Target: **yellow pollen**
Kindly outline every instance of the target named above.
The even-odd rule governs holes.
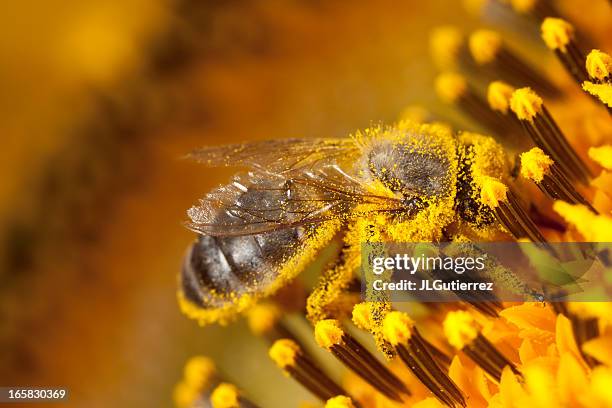
[[[586,67],[589,77],[599,80],[603,80],[608,77],[612,71],[612,57],[609,55],[599,50],[595,49],[588,54],[586,61]]]
[[[482,179],[480,199],[483,204],[488,206],[492,208],[497,208],[500,202],[506,201],[508,189],[506,185],[497,179],[493,178],[494,177],[483,176]]]
[[[591,147],[588,152],[589,157],[603,167],[609,170],[612,170],[612,145],[606,145],[598,147]]]
[[[507,113],[510,106],[510,101],[515,88],[506,83],[502,81],[494,81],[489,84],[487,92],[487,98],[489,106],[494,110],[498,111],[504,114]]]
[[[612,85],[607,83],[597,84],[588,81],[584,81],[582,85],[583,89],[592,95],[597,97],[599,99],[605,104],[612,109]]]
[[[355,325],[359,328],[363,330],[370,331],[372,327],[372,324],[370,311],[370,307],[368,303],[363,302],[355,305],[352,312],[352,320]]]
[[[511,5],[512,7],[517,13],[524,14],[530,13],[534,8],[535,5],[538,0],[510,0]]]
[[[342,395],[331,398],[329,399],[328,399],[325,405],[325,408],[355,408],[354,404],[350,398]]]
[[[384,319],[382,329],[384,338],[390,343],[395,346],[399,344],[407,344],[412,334],[412,329],[414,326],[414,322],[406,313],[394,311],[387,314]]]
[[[548,172],[554,161],[539,148],[535,147],[527,152],[521,154],[520,158],[521,160],[521,167],[520,172],[523,177],[532,180],[537,183],[540,183]]]
[[[510,100],[510,108],[517,116],[521,120],[533,121],[533,118],[539,114],[542,110],[543,101],[529,86],[515,90]]]
[[[469,49],[475,61],[479,64],[486,64],[492,62],[496,57],[502,46],[502,39],[500,34],[494,31],[484,29],[476,31],[470,35],[469,42]]]
[[[555,50],[559,49],[561,52],[566,53],[566,47],[572,39],[574,34],[574,29],[572,25],[563,19],[547,17],[544,21],[541,26],[542,37],[548,48]]]
[[[272,330],[278,321],[281,315],[278,307],[272,304],[260,304],[253,307],[248,314],[248,324],[251,331],[257,335],[262,335]]]
[[[459,350],[463,349],[467,345],[471,343],[479,334],[479,329],[473,317],[467,311],[454,311],[448,313],[443,324],[443,329],[448,342],[454,347]]]
[[[451,68],[456,64],[457,60],[458,54],[464,42],[464,37],[460,30],[453,26],[442,26],[433,30],[430,36],[430,50],[432,57],[438,66],[438,67],[446,69]]]
[[[445,73],[438,76],[435,81],[435,90],[439,97],[446,103],[454,103],[459,98],[467,92],[467,83],[464,77],[455,73]]]
[[[556,201],[553,205],[553,210],[559,214],[566,222],[574,226],[579,233],[589,242],[612,242],[612,218],[602,215],[597,215],[592,212],[584,205],[574,205],[561,201]]]
[[[315,340],[320,347],[330,350],[334,345],[339,345],[343,343],[342,339],[344,332],[340,326],[338,321],[334,319],[325,319],[327,320],[322,320],[316,323],[315,328]]]
[[[271,346],[268,353],[270,358],[276,363],[278,367],[283,368],[294,366],[298,355],[301,351],[299,345],[292,340],[288,339],[279,339]]]
[[[238,395],[238,389],[234,385],[227,383],[221,383],[214,389],[211,395],[210,400],[213,408],[239,408],[240,406]]]
[[[215,366],[212,360],[204,356],[194,356],[189,359],[185,365],[184,372],[184,381],[192,387],[199,389],[205,388],[215,374],[216,370]]]

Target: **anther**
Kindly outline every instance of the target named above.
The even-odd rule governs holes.
[[[370,306],[369,302],[363,302],[355,305],[352,314],[352,322],[359,328],[366,331],[372,332],[373,325],[370,312]],[[451,364],[452,360],[448,355],[427,340],[423,338],[423,340],[426,344],[430,352],[441,366],[447,367]],[[497,316],[497,312],[493,315]],[[428,306],[434,305],[433,303]]]
[[[594,49],[587,55],[586,62],[585,66],[589,77],[594,80],[600,82],[605,82],[611,80],[612,66],[612,57],[606,53],[596,49]]]
[[[583,90],[593,96],[607,107],[609,113],[612,114],[612,56],[598,50],[593,50],[587,55],[585,67],[588,75],[591,81],[583,81],[582,86]]]
[[[547,17],[557,17],[559,14],[553,3],[549,0],[510,0],[509,2],[511,7],[517,14],[530,16],[540,21]]]
[[[238,389],[235,385],[228,383],[220,383],[211,393],[210,401],[213,408],[256,408],[257,406],[240,394]]]
[[[208,401],[211,390],[220,382],[217,374],[215,366],[212,360],[204,356],[194,356],[189,359],[185,365],[184,369],[183,378],[176,386],[174,392],[175,405],[179,408],[193,407],[196,402],[204,399]]]
[[[352,311],[352,322],[360,329],[367,331],[371,331],[372,327],[372,324],[370,310],[370,306],[367,302],[363,302],[355,305]]]
[[[257,336],[263,337],[271,343],[281,338],[289,338],[297,342],[297,338],[287,326],[282,322],[282,314],[276,304],[270,303],[261,303],[251,308],[247,315],[247,321],[251,332]]]
[[[469,60],[469,56],[464,35],[460,30],[453,26],[441,26],[433,30],[430,36],[430,52],[434,61],[439,68],[445,70],[455,68]]]
[[[508,84],[502,81],[494,81],[489,84],[487,91],[487,100],[490,108],[495,111],[499,112],[503,114],[507,114],[509,110],[511,97],[515,90],[515,88]]]
[[[270,304],[262,303],[253,307],[248,313],[247,317],[248,325],[251,331],[254,334],[258,336],[264,336],[272,332],[278,324],[281,314],[277,306]]]

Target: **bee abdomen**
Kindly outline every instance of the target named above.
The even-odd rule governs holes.
[[[278,277],[278,267],[285,259],[293,254],[298,238],[298,232],[296,228],[262,234],[244,236],[218,237],[199,235],[198,239],[190,248],[184,259],[181,275],[181,283],[184,296],[193,303],[204,308],[217,308],[246,294],[264,291]]]

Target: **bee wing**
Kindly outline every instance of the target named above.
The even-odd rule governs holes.
[[[356,215],[353,211],[358,204],[370,204],[371,211],[388,212],[401,210],[401,201],[395,198],[368,193],[361,182],[347,174],[335,164],[315,171],[303,171],[298,173],[284,174],[256,171],[235,177],[233,182],[210,193],[187,212],[192,221],[186,224],[193,231],[206,235],[227,236],[250,235],[316,224],[339,219],[344,220]]]
[[[294,139],[272,140],[212,147],[205,147],[191,152],[187,157],[211,167],[226,166],[245,166],[265,172],[282,173],[299,172],[319,166],[342,161],[357,153],[358,149],[352,139],[346,138],[342,139]]]

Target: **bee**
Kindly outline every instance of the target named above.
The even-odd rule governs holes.
[[[361,242],[406,241],[435,242],[458,236],[486,237],[501,232],[490,209],[480,201],[479,180],[484,176],[504,179],[510,172],[503,148],[490,137],[465,132],[455,136],[445,125],[401,122],[392,126],[375,126],[346,138],[275,140],[217,147],[206,147],[191,153],[190,157],[208,166],[240,166],[249,170],[235,176],[230,183],[214,190],[189,209],[187,227],[199,235],[187,251],[180,275],[179,302],[184,313],[204,324],[229,321],[263,298],[270,296],[297,276],[337,236],[341,235],[345,245],[341,255],[309,299],[312,315],[322,319],[330,302],[347,286],[360,262]]]

